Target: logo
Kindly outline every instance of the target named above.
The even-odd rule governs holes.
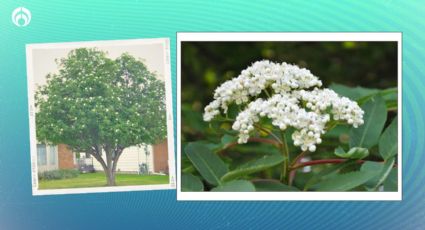
[[[31,19],[31,12],[27,9],[23,7],[17,7],[12,13],[12,21],[16,26],[20,27],[24,27],[28,25],[30,23]]]

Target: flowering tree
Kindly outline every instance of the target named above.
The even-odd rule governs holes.
[[[59,61],[59,73],[47,75],[47,84],[39,88],[36,94],[36,132],[38,141],[54,144],[65,143],[75,152],[82,152],[90,154],[101,164],[107,177],[107,183],[110,187],[115,185],[115,172],[118,161],[124,149],[130,146],[145,144],[153,144],[164,139],[166,135],[164,83],[156,78],[155,73],[150,72],[142,62],[127,54],[123,54],[115,60],[109,59],[104,52],[94,49],[79,48],[70,52],[67,57]]]
[[[213,191],[230,191],[239,190],[246,191],[282,189],[299,189],[292,186],[297,169],[310,165],[325,163],[345,163],[329,173],[334,173],[353,163],[363,163],[362,170],[340,175],[329,182],[324,180],[325,176],[319,176],[305,185],[304,190],[312,187],[316,190],[348,190],[369,182],[368,188],[376,189],[384,183],[395,163],[395,156],[397,152],[397,120],[396,118],[381,136],[387,116],[387,109],[385,101],[380,94],[394,93],[393,88],[387,92],[372,92],[356,101],[337,94],[333,89],[322,88],[322,82],[308,70],[286,63],[275,63],[268,61],[259,61],[241,72],[239,76],[224,83],[215,90],[214,99],[205,109],[203,116],[204,122],[231,122],[231,128],[218,145],[199,142],[189,143],[184,150],[189,160],[208,185],[217,186]],[[257,142],[271,144],[279,149],[280,154],[266,154],[261,158],[243,164],[229,172],[227,165],[213,152],[248,143]],[[335,148],[335,154],[340,159],[324,159],[303,163],[306,154],[316,152],[317,148],[322,142],[322,138],[338,125],[351,126],[349,149],[347,153],[342,147]],[[251,181],[246,180],[251,174],[270,169],[281,164],[279,183],[259,180],[255,178]],[[183,186],[188,190],[204,187],[195,176],[189,174],[182,177]],[[378,143],[384,163],[360,160],[369,156],[369,149]],[[289,152],[288,144],[302,151],[298,154]],[[233,136],[237,136],[237,143],[233,143]],[[288,137],[292,138],[292,143],[288,143]],[[379,180],[373,181],[376,176]]]

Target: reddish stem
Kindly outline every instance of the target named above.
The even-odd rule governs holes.
[[[306,155],[307,151],[304,151],[298,155],[291,164],[290,167],[290,168],[294,166],[292,165],[298,164],[305,155]],[[294,179],[296,175],[296,172],[298,171],[290,169],[292,170],[290,170],[289,179],[289,185],[291,186]]]

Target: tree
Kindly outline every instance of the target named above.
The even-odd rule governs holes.
[[[143,63],[128,54],[123,54],[115,60],[108,58],[105,52],[95,49],[80,48],[71,51],[67,57],[58,61],[59,73],[47,75],[47,84],[38,88],[36,95],[36,131],[38,140],[50,144],[66,144],[75,152],[85,152],[94,157],[102,166],[107,178],[107,183],[110,187],[115,185],[115,174],[118,161],[124,149],[130,146],[145,144],[154,144],[166,138],[166,117],[164,83],[156,78],[156,74],[149,71]],[[102,154],[106,155],[102,159]]]

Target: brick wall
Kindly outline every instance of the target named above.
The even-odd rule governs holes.
[[[157,173],[162,172],[168,174],[168,151],[167,140],[164,141],[154,146],[153,147],[153,156],[154,168],[154,172]]]
[[[68,148],[68,146],[64,144],[59,144],[58,147],[58,165],[59,169],[70,169],[75,168],[73,152]]]

